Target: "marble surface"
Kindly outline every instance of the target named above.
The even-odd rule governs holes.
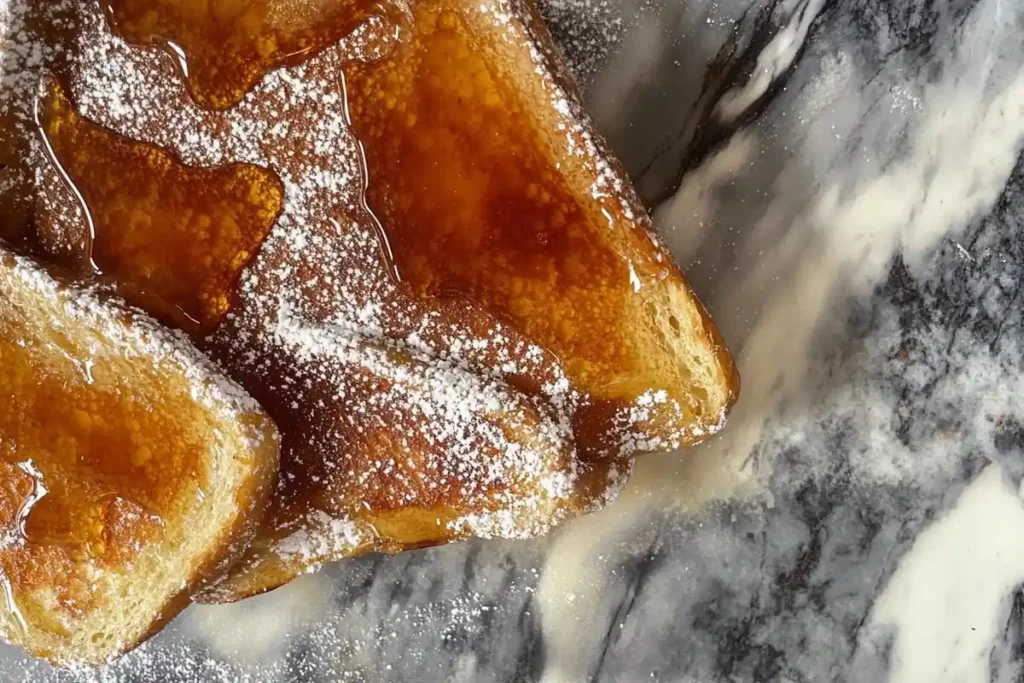
[[[547,0],[545,11],[582,84],[594,115],[635,179],[663,232],[737,354],[744,379],[744,394],[723,437],[687,453],[647,457],[619,502],[544,539],[526,543],[482,542],[340,563],[278,591],[234,606],[190,609],[165,632],[117,665],[84,678],[103,681],[543,681],[802,682],[806,681],[983,682],[1024,678],[1024,299],[1024,3],[1008,0],[641,0]],[[76,680],[6,648],[0,666],[2,680]]]

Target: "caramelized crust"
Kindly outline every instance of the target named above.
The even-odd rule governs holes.
[[[62,88],[54,83],[41,107],[40,124],[50,153],[87,208],[88,234],[65,241],[87,245],[83,252],[72,256],[87,259],[86,266],[115,282],[122,296],[159,318],[186,329],[211,329],[229,310],[242,268],[249,263],[282,209],[283,189],[275,174],[248,164],[232,164],[213,169],[189,168],[158,147],[125,139],[81,117],[70,105]]]
[[[618,206],[581,195],[559,161],[561,142],[537,109],[545,105],[508,76],[498,62],[502,54],[487,45],[493,36],[473,30],[470,15],[480,13],[475,4],[459,0],[420,0],[415,3],[412,27],[390,55],[378,62],[354,63],[346,69],[350,109],[355,133],[365,149],[369,174],[368,202],[387,232],[399,275],[423,296],[462,292],[556,353],[579,389],[597,397],[630,402],[645,390],[665,388],[653,385],[623,393],[617,384],[644,369],[639,345],[623,313],[642,281],[667,276],[663,257],[634,218],[627,218]],[[624,236],[626,244],[615,244],[606,235],[610,232]]]
[[[160,46],[175,59],[195,101],[205,107],[223,109],[233,106],[270,70],[289,64],[298,64],[340,39],[369,17],[390,11],[375,0],[167,0],[101,0],[113,26],[126,39],[134,43]]]
[[[277,13],[293,2],[107,0],[113,28],[136,45],[162,45],[176,54],[197,109],[168,62],[114,40],[98,11],[82,4],[76,57],[65,75],[71,104],[54,99],[43,127],[72,189],[84,203],[76,212],[53,184],[59,169],[35,158],[40,225],[54,232],[45,239],[71,245],[89,216],[108,216],[95,226],[93,261],[122,287],[147,293],[133,300],[192,332],[200,344],[271,413],[283,432],[281,478],[259,534],[242,563],[205,599],[230,600],[273,587],[322,562],[370,550],[396,551],[473,535],[519,537],[541,533],[566,517],[603,504],[625,480],[633,453],[700,440],[719,428],[737,389],[731,359],[675,265],[650,233],[647,216],[586,120],[547,39],[524,5],[496,0],[416,0],[408,11],[378,12],[335,48],[325,48],[367,13],[370,5],[294,0],[309,12]],[[198,224],[188,216],[194,202],[232,220],[212,241],[224,248],[188,250]],[[112,161],[124,157],[152,179],[144,192],[117,186],[126,177]],[[166,244],[188,261],[180,279],[148,250]],[[101,261],[105,239],[128,259]],[[208,327],[167,315],[163,302]],[[92,145],[76,156],[75,130]],[[116,225],[126,210],[140,231]]]

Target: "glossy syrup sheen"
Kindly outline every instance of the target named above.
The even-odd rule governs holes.
[[[466,294],[555,353],[584,390],[601,395],[608,377],[629,375],[639,364],[632,331],[622,315],[633,292],[630,268],[646,277],[658,271],[652,247],[641,227],[622,225],[622,217],[610,214],[569,178],[550,136],[564,134],[551,123],[558,117],[546,95],[530,92],[506,70],[525,68],[504,63],[500,46],[489,45],[498,29],[478,37],[471,21],[494,21],[494,17],[471,17],[477,6],[464,0],[420,0],[414,3],[413,24],[393,52],[379,62],[349,64],[346,81],[353,129],[364,148],[369,176],[367,201],[386,231],[400,277],[423,295]],[[521,59],[524,48],[513,47],[510,51]],[[621,252],[611,241],[620,240]]]
[[[102,0],[114,29],[130,42],[162,46],[176,59],[196,103],[208,108],[223,109],[238,103],[249,89],[273,68],[300,62],[338,40],[371,15],[387,15],[391,10],[374,0]]]
[[[251,165],[235,164],[209,169],[188,167],[159,147],[128,140],[83,118],[71,106],[59,86],[52,87],[41,110],[40,125],[53,158],[84,203],[90,230],[88,257],[96,271],[114,280],[125,299],[182,328],[211,329],[230,309],[241,270],[252,259],[282,209],[283,189],[274,173]]]
[[[416,0],[411,3],[411,22],[400,16],[402,30],[393,51],[380,61],[350,63],[345,70],[352,126],[364,149],[369,173],[368,204],[383,225],[400,277],[421,295],[466,295],[556,353],[585,390],[601,394],[608,377],[627,376],[643,363],[622,314],[634,293],[630,269],[644,277],[657,277],[662,268],[643,230],[606,210],[568,180],[550,141],[552,114],[547,100],[537,101],[507,74],[498,53],[475,35],[466,17],[477,8],[467,0]],[[190,0],[107,0],[115,29],[135,44],[174,43],[197,103],[216,106],[238,101],[260,76],[288,59],[318,50],[366,17],[373,8],[355,2],[329,3],[307,0],[287,3]],[[288,30],[271,18],[287,5],[294,11]],[[627,258],[610,243],[609,232],[626,241]]]
[[[204,448],[202,440],[182,432],[174,416],[192,410],[190,402],[183,405],[168,404],[155,411],[149,401],[118,389],[110,379],[114,364],[101,360],[83,358],[79,349],[69,346],[62,357],[54,358],[53,347],[61,340],[25,337],[17,321],[0,334],[0,471],[0,518],[9,547],[17,547],[19,538],[35,546],[63,545],[72,560],[91,559],[121,566],[145,543],[162,535],[163,516],[171,511],[183,488],[193,481],[201,487],[208,485],[198,459]],[[160,382],[155,372],[149,381]]]
[[[370,176],[368,199],[388,235],[401,277],[423,296],[466,294],[557,353],[587,390],[601,390],[591,379],[630,371],[636,354],[620,315],[624,300],[632,295],[631,265],[649,275],[655,264],[624,261],[597,231],[613,229],[594,221],[594,206],[567,182],[545,139],[546,126],[532,108],[551,104],[532,100],[499,68],[497,55],[478,43],[465,18],[465,2],[414,2],[413,20],[390,56],[372,64],[350,64],[346,71],[353,126],[365,149]],[[281,207],[280,186],[268,171],[241,164],[217,169],[191,169],[158,148],[122,138],[82,118],[59,91],[52,91],[39,121],[54,157],[84,201],[92,220],[91,263],[119,283],[132,301],[176,325],[194,330],[217,322],[229,308],[238,274],[255,252]],[[176,54],[196,102],[215,109],[235,103],[267,70],[322,49],[365,14],[358,3],[298,3],[323,9],[318,15],[293,15],[297,29],[289,33],[267,17],[274,2],[110,0],[105,5],[116,30],[134,44],[161,44]],[[273,415],[275,399],[260,396]]]

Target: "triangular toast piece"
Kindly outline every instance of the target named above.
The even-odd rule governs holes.
[[[277,473],[278,440],[275,426],[252,399],[219,372],[181,335],[158,326],[146,316],[95,294],[64,286],[31,262],[0,249],[0,587],[0,630],[4,639],[63,666],[102,663],[138,644],[186,607],[190,593],[225,570],[252,538]]]
[[[381,506],[374,493],[390,482],[380,466],[395,454],[409,458],[414,476],[446,484],[416,463],[458,459],[448,445],[420,450],[406,446],[436,430],[452,435],[495,425],[494,412],[472,410],[454,420],[442,411],[417,417],[414,425],[386,419],[375,438],[359,439],[367,408],[387,417],[375,404],[393,387],[387,377],[405,370],[399,391],[411,397],[436,393],[438,371],[473,378],[460,386],[498,392],[517,424],[557,424],[558,439],[546,441],[540,461],[577,480],[563,500],[514,517],[519,521],[488,534],[522,536],[603,502],[620,487],[632,454],[699,441],[719,429],[739,387],[734,368],[720,338],[667,252],[653,236],[642,206],[580,108],[579,100],[532,9],[520,4],[416,1],[403,14],[410,21],[397,48],[384,44],[393,31],[376,21],[300,66],[270,73],[238,104],[219,112],[196,109],[170,64],[112,38],[99,12],[85,3],[78,45],[89,46],[70,66],[69,97],[86,117],[128,138],[155,143],[196,168],[244,162],[277,172],[284,187],[283,212],[253,261],[244,269],[234,309],[201,345],[268,409],[283,432],[282,479],[272,505],[288,514],[270,516],[253,548],[264,560],[249,557],[211,599],[233,599],[270,588],[323,562],[372,549],[392,551],[462,538],[479,511],[462,496],[449,505],[415,490],[395,507]],[[476,81],[500,83],[497,103],[511,108],[532,161],[525,167],[546,180],[532,191],[505,184],[525,202],[554,188],[575,207],[539,227],[524,218],[514,239],[532,240],[541,228],[564,232],[599,254],[593,289],[585,286],[590,259],[572,259],[573,249],[558,249],[544,276],[507,284],[500,262],[472,264],[432,285],[433,265],[416,274],[395,206],[408,195],[403,185],[389,195],[388,178],[402,180],[400,164],[392,169],[385,143],[403,144],[403,137],[375,134],[375,127],[391,132],[397,123],[381,114],[371,86],[374,74],[476,80],[465,83],[467,117],[489,104],[491,94]],[[432,73],[402,66],[418,34],[438,27],[462,32],[452,38],[471,68]],[[462,154],[436,157],[437,168],[418,174],[451,209],[454,226],[491,216],[444,185],[466,160]],[[386,371],[369,373],[356,359],[317,357],[308,341],[289,343],[282,319],[382,358]],[[38,175],[50,227],[61,236],[81,234],[81,224],[51,190],[59,176],[45,167]],[[381,216],[404,282],[397,285],[382,261],[377,224],[363,203],[363,157],[351,133],[365,138],[372,208]],[[521,151],[509,147],[503,156],[484,146],[492,176],[519,173]],[[418,90],[396,94],[392,107],[409,109]],[[351,127],[339,75],[345,74],[355,117]],[[442,240],[435,222],[421,225],[424,241]],[[484,448],[475,464],[482,473],[495,449]],[[451,251],[500,259],[502,250]],[[315,493],[338,485],[346,491],[340,499]],[[417,139],[428,141],[443,132],[426,128]],[[460,128],[459,117],[429,124]],[[393,48],[391,60],[372,61]],[[441,88],[434,95],[463,97]],[[168,45],[187,44],[166,35]],[[327,487],[325,471],[338,482]]]
[[[716,329],[669,254],[652,231],[650,220],[624,173],[595,130],[531,0],[351,0],[326,6],[306,1],[259,0],[238,11],[235,3],[210,4],[206,16],[189,14],[176,0],[108,0],[113,27],[139,45],[164,45],[182,65],[193,98],[205,106],[232,107],[258,82],[256,74],[324,49],[376,10],[378,22],[365,24],[337,52],[337,66],[345,80],[346,115],[366,161],[366,202],[379,220],[399,276],[413,292],[430,297],[465,296],[559,358],[574,388],[586,397],[573,416],[578,445],[598,455],[670,448],[699,441],[718,430],[738,391],[738,377]]]
[[[587,397],[574,417],[578,447],[591,454],[663,450],[699,441],[720,429],[738,392],[738,376],[721,338],[667,250],[654,235],[650,220],[621,168],[597,134],[543,24],[530,0],[412,0],[409,24],[384,59],[353,62],[344,68],[353,132],[364,148],[369,178],[367,202],[381,222],[400,276],[417,292],[441,296],[453,291],[468,296],[531,340],[552,351],[564,367],[573,387]]]

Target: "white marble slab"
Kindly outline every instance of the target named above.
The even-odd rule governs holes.
[[[934,1],[549,0],[545,9],[586,90],[591,109],[656,214],[660,228],[738,354],[744,395],[723,438],[683,455],[652,456],[642,461],[627,493],[605,512],[574,522],[552,538],[528,543],[475,543],[343,563],[235,607],[192,608],[155,640],[94,679],[136,681],[583,681],[748,682],[875,681],[945,683],[1021,680],[1024,659],[1024,366],[1021,281],[1024,260],[1024,4],[1010,0]],[[7,649],[0,667],[4,680],[72,680]]]

